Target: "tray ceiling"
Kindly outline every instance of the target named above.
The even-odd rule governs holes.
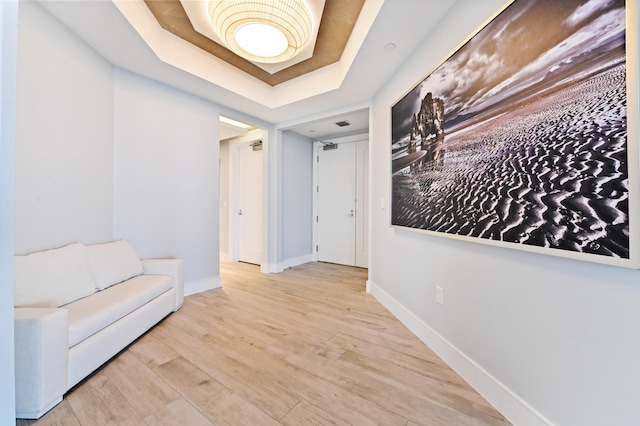
[[[296,63],[272,74],[259,66],[239,56],[220,44],[196,30],[180,0],[145,0],[145,3],[161,27],[167,31],[271,86],[277,85],[331,64],[338,62],[341,58],[364,4],[364,0],[326,0],[321,18],[315,45],[311,57],[301,62]]]

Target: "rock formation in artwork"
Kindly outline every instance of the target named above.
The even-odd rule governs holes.
[[[412,136],[415,140],[419,134],[422,140],[426,140],[430,135],[436,136],[444,134],[444,101],[439,98],[433,98],[432,94],[430,91],[424,98],[421,103],[420,109],[413,117],[413,123]]]
[[[425,161],[442,161],[444,153],[442,146],[444,139],[444,121],[445,117],[444,110],[444,101],[440,98],[434,98],[431,92],[428,92],[421,103],[419,111],[413,115],[413,124],[411,134],[410,150],[417,150],[418,136],[422,151],[427,151]]]

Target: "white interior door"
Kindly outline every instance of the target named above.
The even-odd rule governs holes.
[[[262,150],[254,151],[250,145],[240,145],[238,149],[238,172],[239,188],[237,201],[238,251],[238,260],[259,265],[262,263],[263,209],[263,157]]]
[[[324,150],[321,146],[318,150],[317,179],[317,260],[355,266],[356,218],[356,143],[345,143],[337,145],[336,149]]]

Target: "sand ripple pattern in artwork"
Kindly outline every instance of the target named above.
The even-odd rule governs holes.
[[[520,106],[469,131],[451,135],[445,139],[445,160],[441,165],[427,163],[410,171],[406,169],[393,175],[393,224],[461,235],[624,258],[629,258],[628,211],[628,177],[626,153],[627,129],[625,66],[620,65],[596,76]]]

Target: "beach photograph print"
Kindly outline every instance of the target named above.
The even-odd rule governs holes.
[[[553,249],[552,254],[562,251],[586,253],[603,257],[629,259],[629,187],[627,148],[626,37],[624,0],[517,0],[512,3],[392,107],[392,130],[391,153],[392,172],[391,223],[397,226],[509,243],[508,247],[525,246]]]

